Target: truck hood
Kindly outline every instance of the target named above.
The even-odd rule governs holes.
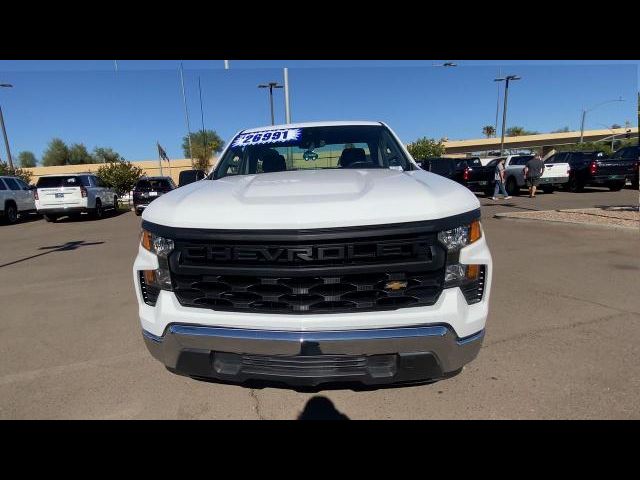
[[[443,177],[422,170],[404,171],[384,169],[336,170],[301,170],[225,177],[217,180],[201,180],[175,190],[155,200],[143,213],[143,220],[162,225],[187,228],[224,229],[304,229],[374,225],[438,219],[470,211],[480,207],[478,199],[465,187]]]

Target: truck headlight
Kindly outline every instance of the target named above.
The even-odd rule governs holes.
[[[479,220],[474,220],[468,225],[464,225],[448,230],[442,231],[438,233],[438,240],[446,247],[449,252],[457,251],[466,246],[478,240],[481,236],[480,224]]]
[[[481,230],[479,220],[474,220],[469,225],[465,225],[444,231],[438,232],[438,240],[447,248],[447,260],[445,268],[444,283],[444,288],[449,288],[460,287],[461,290],[468,304],[476,303],[482,300],[484,288],[485,265],[472,264],[468,265],[459,263],[459,251],[466,246],[471,244],[481,238]]]
[[[168,257],[174,248],[174,244],[173,240],[158,236],[143,229],[141,237],[141,246],[158,257],[159,268],[155,270],[145,270],[142,277],[148,287],[154,287],[171,291],[172,285],[168,262]]]

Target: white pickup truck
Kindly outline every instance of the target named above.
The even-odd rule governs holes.
[[[480,204],[473,192],[451,180],[420,169],[397,136],[382,122],[318,122],[263,127],[238,132],[225,148],[214,171],[204,179],[173,190],[148,205],[143,214],[141,239],[132,273],[143,337],[150,352],[172,372],[188,376],[240,382],[253,378],[311,385],[339,381],[356,381],[370,384],[431,381],[457,373],[479,353],[487,319],[493,263],[480,221]]]
[[[534,157],[532,155],[510,155],[505,157],[505,187],[509,195],[519,195],[520,189],[526,186],[524,171],[527,162]],[[570,167],[568,163],[545,164],[544,171],[540,179],[540,188],[546,193],[551,193],[557,188],[566,184],[569,180]],[[495,159],[488,165],[494,165],[501,159]]]

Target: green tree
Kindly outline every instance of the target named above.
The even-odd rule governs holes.
[[[608,155],[612,153],[610,142],[585,142],[579,143],[566,145],[562,145],[554,147],[557,151],[602,151]]]
[[[224,143],[215,131],[211,130],[201,131],[191,133],[191,146],[193,150],[190,154],[194,161],[194,168],[198,169],[207,170],[211,159],[214,153],[218,153],[222,150]],[[189,159],[190,155],[189,134],[183,138],[182,148],[185,156]]]
[[[0,162],[0,176],[15,176],[20,178],[27,183],[30,183],[32,177],[31,173],[27,171],[20,168],[10,168],[6,163]]]
[[[69,149],[64,142],[58,138],[53,138],[50,142],[46,150],[43,155],[42,162],[44,166],[48,166],[65,165],[69,164]]]
[[[112,148],[108,147],[96,147],[93,151],[93,163],[109,163],[124,160],[119,153],[115,152]]]
[[[407,145],[407,149],[414,159],[419,160],[431,157],[437,157],[443,155],[445,152],[445,147],[442,140],[438,141],[432,138],[421,137],[414,142]]]
[[[552,131],[549,133],[565,133],[570,131],[569,127],[567,126]]]
[[[616,123],[612,124],[610,128],[613,129],[623,128],[622,127],[622,126]]]
[[[93,163],[93,157],[89,153],[85,145],[81,143],[77,144],[73,144],[68,148],[69,154],[68,164],[72,165],[87,164]]]
[[[19,153],[18,158],[21,168],[31,168],[36,166],[37,160],[35,156],[32,152],[28,151],[23,151]]]
[[[496,130],[495,132],[495,127],[491,125],[487,125],[483,127],[482,131],[486,138],[490,138],[494,136],[495,136]]]
[[[131,190],[137,181],[143,174],[143,170],[136,166],[125,160],[119,160],[107,163],[100,167],[96,173],[97,176],[102,179],[105,183],[116,191],[118,195],[122,196]]]

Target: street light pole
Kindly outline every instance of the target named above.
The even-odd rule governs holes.
[[[183,71],[183,64],[181,61],[179,70],[180,74],[181,88],[182,91],[183,103],[185,111],[185,117],[187,130],[188,134],[189,156],[191,163],[192,170],[194,167],[193,161],[192,138],[192,133],[191,135],[189,116],[185,93]]]
[[[258,88],[269,88],[270,107],[271,117],[271,124],[274,125],[275,123],[274,117],[273,96],[273,89],[276,88],[283,88],[283,86],[278,84],[277,82],[270,82],[267,84],[262,84],[258,85]]]
[[[286,66],[284,69],[284,83],[285,105],[285,115],[286,123],[291,123],[290,99],[289,92],[289,82],[288,69]]]
[[[583,142],[583,138],[585,122],[586,114],[591,111],[603,105],[616,102],[622,102],[625,100],[621,97],[617,98],[619,99],[615,99],[602,102],[588,109],[583,108],[582,112],[581,125],[580,144],[584,143]]]
[[[502,157],[504,150],[504,142],[506,121],[508,100],[508,90],[510,81],[519,80],[522,78],[515,75],[508,75],[504,77],[494,79],[495,82],[505,81],[505,89],[504,96],[503,113],[502,126],[501,139],[500,154]]]
[[[5,146],[7,154],[9,168],[12,169],[14,168],[13,165],[8,138],[7,135],[4,121],[1,106],[0,108],[0,126],[2,130],[4,139]],[[0,84],[0,87],[8,88],[12,88],[14,86],[10,84]]]

